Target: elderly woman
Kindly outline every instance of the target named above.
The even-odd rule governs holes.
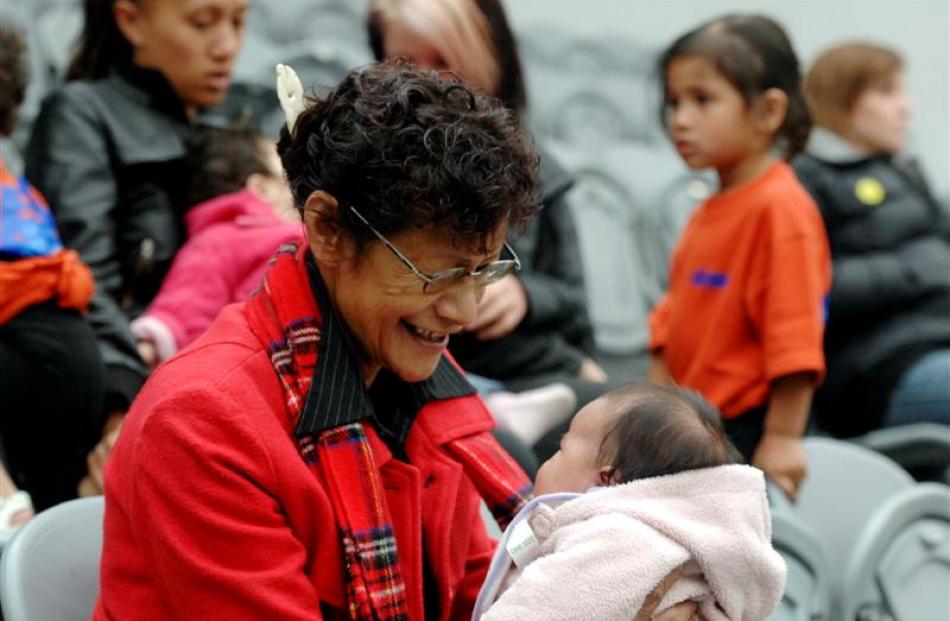
[[[134,405],[106,468],[106,518],[100,596],[93,619],[467,619],[494,550],[478,512],[482,496],[502,522],[530,491],[529,481],[489,435],[492,420],[467,380],[445,353],[449,338],[472,320],[485,286],[516,270],[520,262],[504,241],[509,226],[522,227],[537,209],[536,157],[527,147],[514,116],[461,84],[395,64],[353,72],[323,99],[313,99],[279,143],[280,155],[306,228],[308,245],[280,249],[258,293],[245,303],[227,308],[204,337],[154,373]]]

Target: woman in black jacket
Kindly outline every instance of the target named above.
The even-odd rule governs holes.
[[[137,351],[128,323],[149,304],[182,241],[184,202],[179,194],[186,131],[200,109],[221,102],[229,86],[231,72],[243,37],[243,22],[250,0],[85,0],[86,21],[79,50],[70,67],[67,85],[47,98],[36,121],[26,155],[26,176],[47,198],[56,217],[64,245],[76,249],[93,271],[97,287],[89,314],[107,370],[106,393],[107,433],[115,427],[145,380],[148,371]],[[101,459],[107,451],[107,444],[96,453]]]
[[[805,152],[794,164],[798,175],[822,211],[831,244],[834,273],[825,342],[828,367],[826,383],[816,396],[815,408],[820,425],[839,436],[857,435],[877,427],[924,421],[950,423],[950,219],[944,207],[937,204],[914,163],[896,156],[904,148],[909,107],[903,85],[903,61],[896,53],[870,44],[847,44],[830,49],[818,57],[806,78],[805,91],[817,125]]]

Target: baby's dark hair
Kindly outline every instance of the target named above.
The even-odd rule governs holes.
[[[28,80],[28,74],[25,62],[26,47],[21,33],[16,29],[6,24],[0,24],[0,135],[8,136],[14,129],[17,111],[24,98]]]
[[[786,157],[790,158],[804,149],[812,124],[810,115],[802,90],[802,77],[798,59],[789,38],[780,24],[767,17],[759,15],[727,15],[705,23],[675,40],[660,56],[658,66],[662,89],[661,96],[664,101],[661,110],[661,118],[665,124],[666,112],[667,69],[675,59],[686,56],[697,56],[709,60],[716,68],[742,95],[747,104],[751,105],[759,95],[771,88],[781,89],[789,100],[785,119],[777,134]]]
[[[419,70],[398,59],[354,70],[324,97],[310,97],[309,106],[297,120],[292,134],[283,128],[278,148],[298,209],[302,209],[311,193],[321,189],[338,200],[340,223],[361,243],[374,237],[345,206],[354,206],[383,236],[415,228],[439,228],[468,243],[483,245],[505,221],[512,229],[522,228],[539,209],[537,155],[527,144],[516,114],[459,81],[438,72]]]
[[[612,409],[615,420],[603,439],[600,447],[598,463],[610,466],[609,479],[618,484],[640,479],[723,465],[742,463],[742,458],[725,434],[718,410],[695,391],[676,387],[645,383],[613,391],[607,395],[608,407]]]
[[[275,172],[268,168],[264,153],[266,137],[256,129],[239,127],[216,127],[196,124],[190,132],[186,141],[187,147],[186,165],[188,178],[186,194],[187,204],[194,205],[223,195],[245,189],[247,181],[253,174],[271,175]]]

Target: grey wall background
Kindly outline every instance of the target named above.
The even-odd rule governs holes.
[[[574,35],[597,37],[613,35],[629,38],[646,46],[660,48],[683,32],[705,20],[727,12],[760,12],[770,15],[785,25],[805,66],[825,47],[846,40],[861,39],[875,41],[895,49],[906,58],[908,87],[914,104],[910,150],[921,158],[936,193],[944,197],[950,194],[950,35],[950,1],[946,0],[504,0],[513,28],[518,32],[532,31],[542,24],[567,29]]]

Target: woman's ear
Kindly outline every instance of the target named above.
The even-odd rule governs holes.
[[[761,130],[771,136],[778,132],[785,120],[789,103],[788,96],[782,89],[772,87],[766,90],[758,97],[754,110],[754,120]]]
[[[137,47],[143,44],[145,39],[145,35],[143,27],[142,10],[138,3],[131,0],[116,0],[113,6],[113,17],[117,27],[120,31],[133,47]]]
[[[339,205],[336,199],[328,193],[322,190],[316,190],[310,194],[304,206],[303,219],[310,248],[317,261],[326,265],[334,265],[352,256],[354,245],[354,240],[340,220]]]

